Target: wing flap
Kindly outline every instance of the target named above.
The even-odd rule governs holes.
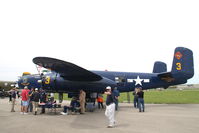
[[[67,80],[76,81],[98,81],[102,79],[102,77],[92,72],[78,66],[74,64],[64,61],[53,58],[45,57],[35,57],[33,60],[34,63],[45,68],[49,69],[58,73],[64,78]]]

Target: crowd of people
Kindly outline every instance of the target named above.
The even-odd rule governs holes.
[[[21,97],[21,111],[20,113],[25,115],[29,112],[30,112],[35,115],[39,114],[38,113],[38,107],[41,106],[41,110],[40,114],[41,114],[45,113],[45,109],[48,102],[49,102],[49,98],[47,94],[44,90],[36,88],[31,88],[30,91],[26,85],[22,91],[21,90],[21,95],[19,95],[19,90],[14,87],[14,88],[10,90],[10,101],[12,101],[11,112],[15,112],[15,108],[14,107],[16,103],[16,99],[18,95],[18,98]],[[112,128],[114,127],[116,122],[115,119],[115,113],[118,109],[119,98],[120,94],[117,88],[111,88],[109,85],[104,93],[106,95],[107,95],[105,103],[106,105],[105,115],[108,119],[109,123],[108,128]],[[73,97],[70,103],[71,104],[67,106],[67,105],[63,106],[63,112],[61,112],[62,115],[66,115],[70,112],[75,115],[78,111],[80,114],[84,114],[87,103],[86,102],[86,93],[84,90],[80,90],[79,95],[79,97]],[[139,112],[143,112],[145,111],[144,100],[144,92],[143,92],[141,87],[136,87],[133,93],[134,97],[134,107],[139,109]],[[97,94],[97,96],[92,95],[93,99],[92,97],[93,106],[95,105],[95,101],[97,101],[99,110],[100,108],[104,109],[104,101],[103,94]],[[50,102],[53,103],[57,103],[54,99],[54,95],[52,93],[50,96]]]
[[[22,89],[20,97],[21,97],[21,110],[20,114],[24,114],[25,115],[29,113],[27,112],[33,112],[33,114],[37,115],[38,111],[39,104],[41,105],[41,109],[42,107],[40,114],[45,113],[45,106],[42,106],[42,104],[46,104],[48,100],[47,94],[44,90],[40,89],[40,90],[37,88],[31,88],[31,90],[30,91],[26,85],[24,88],[25,89]],[[15,104],[17,95],[19,91],[19,90],[15,88],[17,87],[15,87],[10,90],[12,106],[11,108],[11,112],[15,112]]]
[[[106,89],[105,94],[107,95],[106,102],[106,109],[105,114],[109,121],[109,125],[106,127],[111,128],[113,128],[114,127],[116,123],[115,116],[115,111],[119,110],[118,109],[118,101],[120,94],[119,96],[119,91],[117,89],[113,89],[110,86],[106,87]],[[144,98],[144,93],[141,87],[136,87],[134,93],[133,91],[134,99],[134,107],[139,109],[139,112],[143,112],[145,111]]]

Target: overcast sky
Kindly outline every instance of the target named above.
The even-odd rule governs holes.
[[[17,80],[17,76],[19,76],[24,72],[37,73],[36,68],[32,61],[33,57],[42,56],[52,57],[71,62],[89,70],[101,70],[135,72],[152,72],[154,61],[162,61],[167,63],[168,71],[171,70],[174,50],[176,47],[181,46],[192,49],[194,53],[195,76],[188,83],[199,83],[198,61],[199,59],[198,51],[199,39],[199,1],[195,0],[141,0],[137,1],[129,0],[74,0],[70,1],[62,0],[57,1],[47,0],[36,0],[32,1],[22,0],[5,0],[0,2],[0,80]]]

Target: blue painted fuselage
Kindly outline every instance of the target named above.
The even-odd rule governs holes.
[[[113,87],[117,87],[120,92],[127,92],[132,91],[137,87],[141,87],[144,89],[149,89],[158,88],[163,87],[161,88],[166,88],[171,85],[181,84],[186,83],[186,80],[176,80],[172,82],[168,82],[164,81],[159,78],[157,73],[139,73],[123,72],[119,72],[99,71],[92,71],[92,72],[97,74],[104,78],[98,81],[71,81],[67,80],[62,77],[57,73],[53,72],[45,75],[46,76],[42,78],[38,76],[32,75],[23,76],[18,82],[18,83],[21,89],[25,86],[37,88],[41,88],[41,87],[47,91],[48,92],[61,92],[66,93],[73,92],[77,92],[81,89],[83,89],[87,92],[95,92],[100,93],[104,92],[106,87],[109,86]],[[42,83],[38,83],[37,80],[42,80]],[[26,80],[27,84],[22,83]]]

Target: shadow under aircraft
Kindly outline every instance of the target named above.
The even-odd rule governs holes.
[[[187,48],[181,47],[177,47],[174,52],[172,68],[171,71],[167,72],[167,65],[163,62],[158,61],[154,63],[153,72],[151,73],[122,72],[104,71],[90,71],[83,68],[72,63],[53,58],[45,57],[34,57],[33,62],[37,65],[45,68],[51,70],[51,72],[46,74],[37,75],[33,75],[29,74],[23,76],[18,80],[18,84],[19,88],[23,88],[25,86],[44,89],[46,92],[59,93],[63,99],[63,93],[68,93],[70,97],[78,94],[80,89],[84,90],[88,97],[92,93],[104,93],[106,86],[116,87],[121,92],[128,92],[133,91],[137,87],[142,87],[143,90],[157,88],[167,88],[170,86],[186,83],[188,79],[192,78],[194,74],[193,58],[193,54],[191,50]]]

